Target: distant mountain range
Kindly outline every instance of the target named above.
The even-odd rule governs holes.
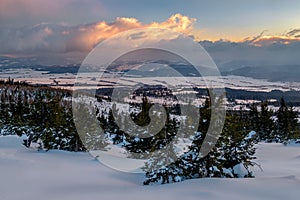
[[[265,79],[270,81],[293,82],[300,82],[300,65],[251,65],[249,62],[246,66],[242,61],[233,61],[226,64],[218,64],[220,65],[219,69],[222,75],[226,76],[230,75],[234,75],[254,78],[259,79]],[[53,59],[46,57],[16,57],[0,56],[0,72],[7,69],[24,68],[28,68],[40,71],[47,71],[50,73],[71,73],[76,74],[80,66],[79,62],[77,61],[67,59],[57,58],[57,63],[61,63],[63,64],[48,65],[44,64],[46,59]],[[152,65],[148,63],[139,69],[131,69],[130,65],[140,65],[142,61],[137,62],[123,61],[116,62],[111,65],[109,69],[127,72],[130,70],[130,74],[134,75],[161,76],[167,74],[169,69],[163,67],[167,65],[177,71],[182,75],[187,76],[199,76],[199,73],[187,63],[180,61],[176,61],[172,62],[160,59],[162,60],[156,60]],[[207,68],[203,68],[203,70],[207,70]],[[128,70],[125,66],[129,67]]]
[[[223,70],[222,75],[234,75],[241,76],[250,77],[258,79],[265,79],[271,81],[292,82],[300,82],[300,65],[274,65],[272,66],[251,66],[243,67],[229,71],[224,71]]]

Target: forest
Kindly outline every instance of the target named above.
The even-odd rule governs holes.
[[[97,102],[106,102],[110,106],[108,110],[96,106],[94,114],[102,131],[98,131],[97,127],[84,127],[90,125],[84,121],[82,129],[86,131],[83,135],[79,135],[75,125],[76,120],[83,119],[74,119],[72,107],[72,91],[57,89],[45,86],[31,85],[25,82],[19,82],[9,79],[0,81],[0,135],[12,135],[25,136],[24,145],[29,148],[34,144],[38,144],[38,150],[47,151],[53,149],[69,151],[87,151],[92,149],[103,150],[110,144],[117,145],[125,149],[135,158],[148,158],[144,168],[145,174],[145,185],[156,183],[162,184],[181,181],[188,179],[206,177],[226,177],[231,178],[256,176],[251,172],[251,166],[258,165],[255,161],[255,145],[259,142],[273,142],[287,144],[293,142],[299,142],[300,136],[298,114],[291,105],[287,105],[282,97],[279,103],[279,109],[275,111],[268,108],[268,100],[249,105],[249,111],[240,110],[227,112],[223,129],[216,144],[207,155],[201,156],[200,148],[204,145],[208,145],[203,143],[211,121],[211,100],[208,96],[205,103],[199,107],[194,107],[200,112],[199,125],[193,136],[191,145],[181,156],[170,161],[168,166],[160,165],[160,158],[171,159],[175,157],[168,155],[159,155],[158,151],[168,146],[168,154],[175,154],[174,140],[178,140],[178,130],[189,130],[189,121],[185,121],[178,117],[181,114],[177,104],[173,107],[164,105],[167,114],[165,126],[155,135],[147,138],[140,138],[124,131],[117,120],[125,122],[130,118],[139,126],[144,126],[150,123],[149,111],[153,103],[145,96],[141,97],[142,101],[130,103],[130,107],[136,110],[128,116],[118,111],[116,104],[112,103],[109,98],[97,98]],[[90,113],[89,105],[80,101],[78,109],[83,113]],[[182,122],[187,129],[178,129]],[[239,170],[242,166],[244,171]],[[137,131],[132,128],[132,132]]]

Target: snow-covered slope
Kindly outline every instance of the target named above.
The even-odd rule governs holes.
[[[87,153],[77,153],[57,151],[50,151],[46,153],[37,152],[33,150],[22,147],[21,143],[21,139],[14,136],[2,136],[0,139],[0,200],[34,200],[38,199],[49,200],[56,199],[69,200],[96,199],[115,200],[119,199],[128,200],[141,199],[145,200],[162,199],[170,199],[174,200],[185,199],[224,199],[244,199],[298,199],[300,195],[300,146],[291,146],[285,147],[280,144],[258,144],[257,161],[262,166],[263,172],[259,168],[255,168],[256,179],[200,179],[187,181],[175,184],[148,186],[142,186],[143,174],[127,174],[116,171],[106,167],[94,159]]]

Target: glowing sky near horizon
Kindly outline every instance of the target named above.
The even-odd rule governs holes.
[[[0,29],[25,27],[41,23],[64,24],[73,26],[104,21],[108,23],[113,22],[119,17],[129,17],[138,19],[142,24],[150,24],[153,22],[163,22],[174,14],[179,13],[193,19],[197,19],[194,25],[195,29],[199,30],[198,35],[200,39],[217,40],[221,38],[236,41],[255,36],[266,30],[267,35],[283,35],[289,31],[300,27],[300,0],[288,0],[290,1],[278,0],[212,0],[208,1],[202,0],[104,0],[12,0],[0,0]]]

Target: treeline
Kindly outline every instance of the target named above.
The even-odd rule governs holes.
[[[16,82],[12,79],[8,79],[7,81],[0,81],[0,126],[1,134],[4,135],[9,134],[24,135],[28,136],[28,140],[24,141],[25,146],[29,147],[31,143],[40,143],[41,148],[48,150],[51,149],[58,149],[72,151],[81,151],[85,149],[76,131],[72,115],[71,95],[70,91],[60,89],[56,89],[44,86],[33,86],[23,82]]]
[[[288,143],[295,140],[300,139],[300,133],[298,117],[298,113],[292,105],[288,106],[283,98],[281,98],[278,110],[272,110],[268,108],[268,102],[263,102],[259,105],[253,104],[249,106],[250,110],[248,119],[251,129],[257,131],[257,140],[260,141],[273,142]]]
[[[182,120],[177,110],[165,105],[166,113],[165,117],[158,113],[156,114],[157,122],[165,122],[163,128],[158,131],[155,135],[151,136],[143,137],[143,127],[151,124],[150,115],[150,109],[153,104],[149,101],[147,97],[143,97],[141,103],[131,103],[130,107],[137,110],[128,114],[124,113],[115,103],[109,110],[100,109],[96,109],[96,116],[103,131],[103,135],[93,131],[93,125],[89,123],[92,119],[90,119],[83,114],[89,112],[89,105],[78,103],[78,108],[79,120],[83,120],[79,128],[87,133],[81,137],[89,150],[105,150],[108,145],[116,145],[126,149],[128,158],[143,159],[147,159],[144,169],[146,178],[143,184],[159,183],[163,184],[172,182],[176,182],[194,178],[211,177],[226,177],[230,178],[245,177],[254,177],[250,167],[257,164],[252,160],[254,160],[256,138],[254,132],[251,132],[250,124],[248,118],[250,116],[240,112],[228,114],[226,117],[224,128],[220,136],[216,135],[207,136],[206,134],[210,126],[211,118],[211,103],[208,98],[204,104],[200,109],[191,105],[182,105],[181,110],[185,109],[190,114],[196,112],[200,112],[200,118],[198,119],[192,115]],[[202,156],[202,147],[210,149],[208,154]],[[146,129],[150,130],[160,125],[154,123]],[[129,122],[132,118],[137,127],[131,126]],[[185,140],[190,140],[192,145],[186,145]],[[185,145],[188,149],[180,149]],[[211,141],[217,141],[215,146]],[[195,123],[200,125],[194,128]],[[208,140],[205,140],[206,137],[212,137]]]
[[[203,157],[200,150],[205,143],[203,143],[211,121],[211,106],[209,98],[200,109],[200,118],[198,130],[192,144],[187,152],[167,166],[161,166],[157,169],[158,164],[162,158],[170,158],[170,155],[159,155],[155,156],[146,163],[146,179],[144,183],[147,185],[154,182],[163,183],[176,182],[191,178],[212,177],[254,177],[250,167],[258,164],[254,162],[255,146],[256,142],[278,142],[286,144],[290,142],[299,142],[300,136],[298,114],[292,106],[287,106],[283,98],[281,98],[279,109],[275,111],[268,108],[267,101],[257,104],[250,105],[250,111],[245,111],[241,110],[228,112],[226,113],[225,122],[222,132],[216,144],[208,154]],[[172,147],[169,153],[172,154]]]
[[[101,109],[97,109],[98,120],[102,129],[105,134],[101,139],[102,143],[99,143],[98,137],[88,140],[98,144],[88,148],[101,147],[103,150],[109,142],[105,143],[105,138],[111,140],[113,144],[126,148],[129,153],[131,158],[139,158],[148,159],[144,168],[146,175],[145,185],[153,183],[160,183],[162,184],[181,181],[187,179],[207,177],[228,177],[232,178],[243,177],[255,177],[250,168],[255,165],[255,144],[260,141],[271,142],[289,143],[300,139],[299,124],[297,119],[298,115],[292,106],[288,107],[282,97],[279,109],[275,111],[268,108],[267,102],[250,105],[250,111],[244,111],[242,110],[227,112],[223,129],[220,136],[215,136],[217,141],[215,145],[205,141],[211,120],[211,103],[209,98],[205,101],[204,105],[199,108],[189,105],[191,110],[186,113],[193,113],[193,110],[198,110],[200,114],[199,125],[195,132],[191,126],[193,118],[179,119],[180,114],[180,110],[177,105],[174,105],[175,109],[165,105],[167,115],[165,119],[160,115],[157,116],[159,121],[165,121],[165,125],[158,133],[153,136],[144,138],[132,135],[140,131],[126,125],[130,118],[134,120],[135,124],[144,127],[150,123],[149,110],[153,104],[144,96],[141,103],[131,103],[131,108],[137,108],[138,112],[133,112],[129,116],[117,109],[115,103],[108,112],[102,112]],[[178,148],[177,144],[181,138],[175,137],[179,135],[187,139],[191,134],[190,130],[194,131],[191,146],[187,149],[178,158],[176,155]],[[201,147],[211,145],[211,150],[207,155],[202,156]],[[168,151],[161,151],[166,148]],[[181,109],[186,106],[181,105]],[[183,128],[178,128],[183,124]],[[177,132],[182,130],[184,133]]]
[[[98,98],[98,103],[102,102],[105,108],[87,101],[79,102],[77,108],[82,116],[74,119],[72,111],[72,100],[70,91],[42,86],[32,86],[26,83],[15,82],[10,80],[0,82],[0,126],[1,134],[7,134],[28,135],[28,140],[24,141],[24,145],[29,147],[33,143],[39,143],[41,150],[58,149],[70,151],[103,150],[109,145],[118,145],[128,150],[130,158],[139,158],[148,159],[144,169],[146,174],[146,179],[144,184],[177,182],[187,179],[205,177],[254,177],[250,167],[255,165],[255,143],[261,141],[286,143],[300,139],[298,117],[292,106],[287,106],[282,97],[279,109],[275,111],[268,108],[267,102],[250,105],[250,111],[232,111],[226,113],[225,122],[222,132],[218,137],[215,145],[205,141],[211,120],[211,101],[209,97],[200,108],[188,106],[184,108],[184,105],[165,106],[166,116],[157,115],[159,121],[165,121],[165,125],[153,136],[144,138],[139,136],[140,131],[138,127],[143,127],[149,125],[151,121],[149,115],[152,104],[147,97],[142,97],[142,102],[130,104],[131,109],[136,111],[128,115],[120,110],[117,105]],[[190,109],[187,113],[200,112],[200,117],[196,129],[192,126],[194,118],[180,118],[180,109]],[[177,143],[182,142],[178,135],[191,139],[191,145],[180,156],[176,156],[178,149]],[[207,155],[203,156],[200,149],[205,146],[212,149]],[[92,118],[96,116],[98,124],[91,124],[88,115]],[[138,126],[134,128],[128,123],[132,119]],[[80,131],[75,127],[74,120],[79,124]],[[95,113],[91,113],[91,107],[95,106]],[[152,124],[151,128],[155,129],[156,124]],[[99,132],[99,125],[103,131]],[[167,147],[167,151],[160,151]],[[79,138],[78,132],[82,133]]]

